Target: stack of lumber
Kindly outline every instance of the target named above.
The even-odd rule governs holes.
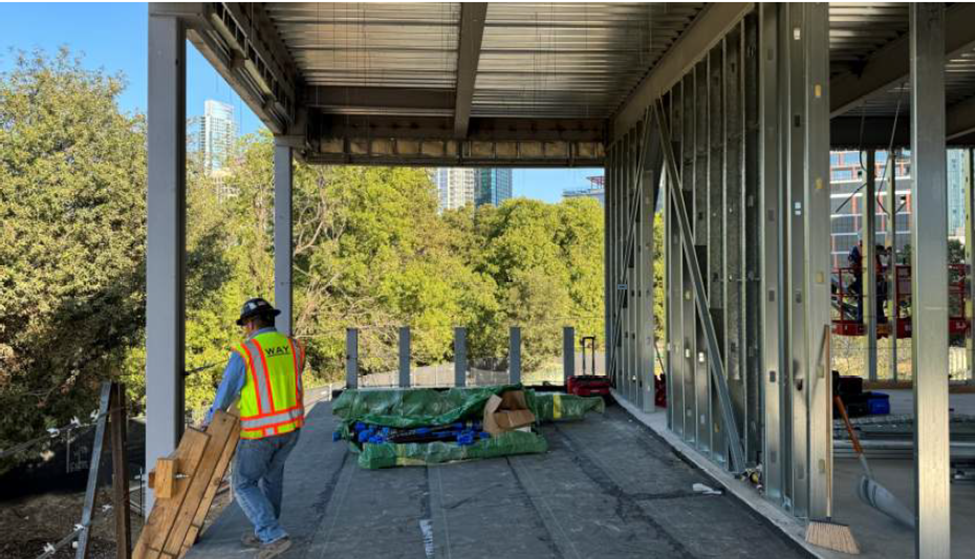
[[[154,488],[156,501],[133,552],[132,559],[181,559],[196,541],[213,500],[228,468],[239,438],[239,420],[237,416],[217,411],[206,431],[188,428],[173,455],[159,460],[155,472],[150,474],[150,487]]]

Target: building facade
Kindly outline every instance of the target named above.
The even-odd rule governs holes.
[[[488,204],[499,206],[503,201],[512,198],[513,176],[512,169],[498,169],[477,169],[475,175],[475,204],[478,206]]]
[[[198,154],[199,160],[205,174],[211,174],[219,170],[224,166],[237,138],[237,128],[234,116],[234,106],[213,100],[205,100],[204,115],[190,118],[187,124],[187,152]]]
[[[866,153],[861,154],[856,151],[832,151],[831,156],[831,243],[832,263],[834,268],[847,266],[847,256],[852,248],[861,238],[864,198],[862,186],[865,182],[862,166],[866,160]],[[875,163],[877,203],[875,207],[876,243],[888,246],[888,231],[896,231],[897,249],[901,252],[910,242],[910,229],[912,206],[912,181],[910,165],[910,154],[902,151],[895,159],[890,159],[886,151],[876,151]],[[948,226],[948,237],[963,240],[965,224],[964,193],[967,171],[964,164],[964,150],[948,150],[947,164]],[[893,208],[895,220],[887,214],[892,206],[888,202],[888,165],[892,165],[895,171],[895,184],[896,190]]]
[[[598,201],[600,205],[604,205],[605,199],[604,175],[586,177],[590,184],[589,188],[567,189],[563,191],[563,199],[586,197],[592,198]]]
[[[469,168],[443,167],[434,170],[433,177],[438,193],[439,211],[458,209],[466,205],[475,203],[475,169]]]

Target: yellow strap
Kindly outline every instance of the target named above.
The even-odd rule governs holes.
[[[559,419],[561,416],[561,394],[555,393],[553,399],[553,419]]]

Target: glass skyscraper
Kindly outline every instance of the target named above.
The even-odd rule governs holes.
[[[475,190],[475,202],[477,206],[488,204],[499,206],[503,201],[512,198],[512,192],[513,174],[511,169],[478,169],[475,175],[476,179]]]
[[[237,137],[237,132],[233,106],[213,100],[205,100],[205,115],[190,118],[188,122],[188,151],[198,153],[204,172],[210,174],[222,168],[233,147]]]

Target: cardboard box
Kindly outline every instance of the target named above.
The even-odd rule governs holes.
[[[499,396],[493,395],[485,405],[483,422],[484,430],[494,435],[532,425],[535,421],[535,416],[528,408],[524,392],[519,390],[510,390]]]

